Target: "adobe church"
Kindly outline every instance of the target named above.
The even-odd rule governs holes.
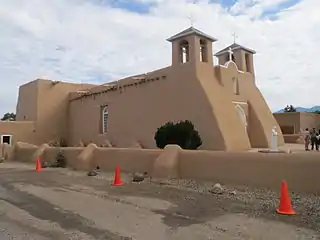
[[[98,145],[110,145],[123,148],[132,147],[140,145],[146,148],[156,148],[154,135],[158,127],[169,121],[189,120],[193,122],[201,137],[203,142],[201,149],[231,151],[245,151],[251,148],[269,148],[271,143],[271,131],[274,126],[278,132],[278,144],[282,145],[284,141],[279,126],[262,95],[255,83],[253,56],[256,52],[235,43],[220,51],[215,54],[219,61],[217,66],[213,61],[213,43],[218,40],[192,27],[191,27],[167,39],[172,44],[172,65],[167,67],[144,74],[134,76],[100,85],[76,84],[39,79],[20,86],[15,122],[0,122],[1,143],[5,141],[11,144],[17,141],[22,141],[39,145],[61,139],[65,139],[69,146],[76,146],[81,142],[86,144],[92,142]]]

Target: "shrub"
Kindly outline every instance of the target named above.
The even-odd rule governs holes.
[[[59,147],[68,147],[67,141],[63,138],[60,138],[59,141]]]
[[[175,144],[179,145],[182,149],[196,149],[202,145],[202,141],[200,136],[198,132],[195,128],[192,122],[188,120],[180,121],[176,123],[168,122],[157,129],[154,138],[156,142],[157,147],[162,149],[168,144]]]
[[[54,164],[53,165],[52,163],[53,167],[66,168],[67,166],[67,161],[64,155],[61,151],[59,151],[56,156],[56,157],[55,161],[56,160]]]
[[[48,144],[51,146],[56,147],[68,147],[68,145],[65,139],[63,138],[58,138],[58,139]]]

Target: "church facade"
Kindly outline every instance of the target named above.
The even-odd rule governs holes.
[[[156,148],[154,135],[158,127],[169,121],[189,120],[193,122],[201,137],[203,142],[201,149],[229,151],[243,151],[253,148],[269,148],[271,143],[271,131],[275,126],[279,134],[278,139],[279,146],[284,143],[280,128],[262,95],[255,83],[255,78],[253,58],[255,51],[242,46],[235,43],[215,54],[220,62],[215,66],[213,60],[213,45],[216,39],[195,28],[191,27],[168,39],[172,46],[172,62],[170,66],[147,73],[130,77],[101,85],[75,84],[39,79],[21,86],[19,90],[16,122],[0,122],[0,133],[4,136],[12,136],[12,141],[23,141],[36,144],[40,144],[58,139],[65,139],[70,146],[76,146],[81,142],[86,144],[92,142],[98,145],[109,145],[126,148],[140,145],[145,148]]]

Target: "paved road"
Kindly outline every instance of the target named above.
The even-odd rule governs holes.
[[[148,184],[135,185],[131,184],[121,188],[110,188],[110,178],[90,178],[81,173],[77,175],[65,170],[47,170],[41,173],[35,173],[31,167],[19,165],[1,164],[0,169],[0,240],[13,239],[38,240],[47,239],[62,240],[67,239],[90,240],[108,239],[112,240],[127,239],[148,240],[193,239],[219,239],[223,240],[234,239],[280,239],[284,240],[305,239],[317,239],[316,232],[299,226],[253,217],[243,213],[240,203],[230,201],[213,196],[202,196],[178,190],[165,188]],[[228,211],[229,208],[238,210]]]
[[[0,168],[0,240],[11,239],[33,239],[37,240],[48,239],[53,239],[57,240],[62,239],[125,239],[120,235],[95,227],[93,222],[80,216],[76,211],[71,211],[62,208],[57,204],[51,203],[51,195],[55,195],[59,202],[65,202],[73,205],[75,201],[81,201],[81,196],[75,197],[72,201],[64,196],[59,194],[62,190],[63,183],[56,182],[52,179],[59,178],[59,174],[51,171],[41,173],[37,173],[25,166],[20,170],[19,166],[12,168]],[[90,199],[84,203],[84,207],[90,207]],[[57,189],[49,190],[53,185]]]

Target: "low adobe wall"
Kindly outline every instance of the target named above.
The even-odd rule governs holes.
[[[206,180],[225,184],[246,185],[256,187],[265,187],[278,190],[282,180],[287,180],[291,191],[320,193],[320,176],[319,172],[320,166],[320,154],[316,152],[283,153],[223,152],[213,151],[187,150],[183,150],[177,146],[169,145],[163,150],[133,149],[107,148],[101,148],[91,144],[86,147],[68,148],[59,148],[45,147],[41,154],[41,161],[53,162],[59,150],[64,154],[69,165],[76,169],[89,170],[99,165],[102,171],[114,171],[115,166],[118,164],[123,172],[146,171],[154,177],[167,178],[177,178]],[[14,159],[20,161],[35,161],[37,149],[30,147],[20,147],[15,149]]]
[[[132,172],[136,171],[145,172],[143,171],[151,172],[153,167],[154,161],[159,157],[163,150],[151,149],[140,149],[118,148],[99,148],[95,150],[93,157],[92,164],[95,166],[99,165],[102,170],[109,171],[114,171],[115,166],[118,165],[121,167],[122,171],[128,172]]]
[[[5,159],[5,160],[9,159],[9,157],[12,151],[12,148],[7,144],[0,144],[0,159]]]
[[[33,160],[33,156],[34,156],[38,149],[38,146],[30,144],[23,142],[18,142],[12,147],[11,147],[9,159],[14,161],[23,162],[29,162]]]
[[[304,136],[301,134],[285,134],[287,135],[283,135],[285,143],[294,143],[303,144],[304,142]]]
[[[233,184],[241,184],[258,187],[265,187],[273,189],[278,189],[282,180],[287,180],[291,190],[310,192],[315,192],[320,193],[320,176],[319,172],[320,166],[320,153],[307,152],[287,154],[285,153],[251,153],[247,152],[235,153],[213,152],[207,151],[181,151],[179,158],[179,174],[181,178],[207,180]]]
[[[98,147],[94,144],[90,144],[86,147],[50,147],[45,144],[39,147],[27,146],[23,146],[19,145],[14,147],[14,156],[11,158],[15,161],[24,162],[35,162],[36,158],[40,157],[41,161],[50,163],[54,162],[58,153],[60,152],[65,156],[68,166],[80,170],[90,170],[98,165],[104,171],[113,171],[116,165],[120,166],[122,171],[128,172],[139,171],[144,171],[151,172],[153,167],[154,162],[162,152],[162,150],[154,149],[123,148],[125,149],[117,148],[108,148]]]

